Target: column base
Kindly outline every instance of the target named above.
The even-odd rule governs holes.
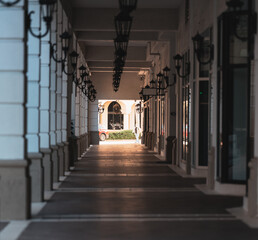
[[[78,153],[77,138],[74,136],[73,136],[69,138],[69,163],[70,167],[73,167],[75,162],[77,161],[78,157]]]
[[[44,175],[44,190],[46,191],[50,191],[52,190],[53,182],[53,162],[51,160],[51,153],[52,153],[51,149],[47,149],[43,148],[44,149],[40,149],[40,151],[43,155],[43,159]]]
[[[62,176],[66,175],[63,173],[65,173],[64,166],[65,165],[64,160],[65,156],[64,155],[64,145],[63,143],[59,143],[57,144],[58,148],[58,154],[59,170],[59,177]]]
[[[44,170],[42,162],[42,157],[44,156],[40,153],[28,153],[28,157],[31,163],[29,167],[30,174],[31,178],[31,201],[34,202],[42,202],[44,199]]]
[[[81,140],[81,136],[78,136],[77,139],[77,157],[76,161],[81,159],[81,153],[80,155],[81,151],[81,146],[80,142]]]
[[[69,159],[69,142],[64,142],[64,171],[68,172],[69,170],[70,172],[69,166],[70,168]]]
[[[91,131],[90,134],[90,143],[93,145],[99,145],[99,132],[97,131]]]
[[[0,220],[4,221],[9,220],[24,220],[30,218],[30,178],[28,172],[29,167],[28,166],[28,161],[24,160],[0,160],[0,174],[1,178],[0,185]]]
[[[51,149],[52,151],[51,155],[51,159],[53,163],[53,182],[59,182],[59,166],[58,151],[58,146],[56,145],[51,145]]]

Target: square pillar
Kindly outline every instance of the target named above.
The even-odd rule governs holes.
[[[27,1],[23,1],[12,7],[5,7],[0,3],[0,20],[1,24],[0,39],[0,49],[1,53],[0,58],[0,121],[1,122],[0,129],[0,193],[0,220],[18,220],[27,219],[30,215],[30,199],[29,194],[30,190],[28,168],[28,163],[26,153],[25,127],[27,122],[26,115],[26,97],[27,79],[26,75],[27,47],[27,34],[25,30],[25,9],[27,9]]]

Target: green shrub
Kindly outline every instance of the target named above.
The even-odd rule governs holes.
[[[109,138],[107,139],[111,140],[124,139],[135,139],[135,136],[133,132],[131,131],[133,130],[120,130],[122,131],[109,132]]]

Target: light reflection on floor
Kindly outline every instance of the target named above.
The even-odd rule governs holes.
[[[118,144],[136,144],[136,140],[134,139],[132,140],[110,140],[100,141],[99,144],[102,145]],[[139,142],[138,144],[140,144]]]

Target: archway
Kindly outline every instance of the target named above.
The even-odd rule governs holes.
[[[121,111],[121,106],[118,102],[114,101],[112,102],[111,102],[108,108],[108,129],[117,130],[125,129],[124,128],[124,116]]]

